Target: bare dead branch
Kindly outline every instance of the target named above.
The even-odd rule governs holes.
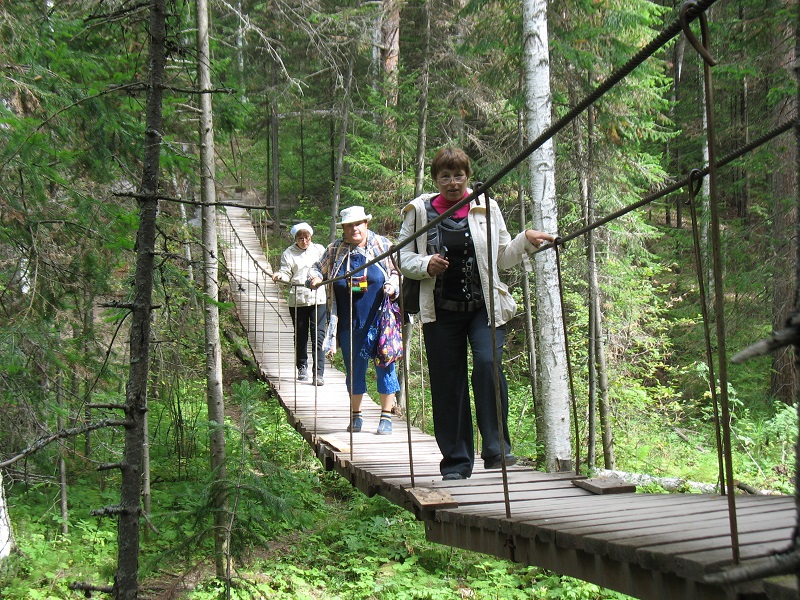
[[[113,586],[102,586],[94,584],[83,582],[72,582],[67,585],[70,590],[79,591],[90,592],[94,591],[112,594],[113,592]]]
[[[774,333],[772,337],[759,341],[736,354],[731,358],[731,362],[735,364],[741,363],[748,359],[772,353],[788,345],[800,345],[800,317],[794,316],[790,321],[787,328]]]
[[[0,468],[5,468],[33,454],[51,443],[60,439],[71,437],[95,430],[107,427],[126,427],[129,422],[122,420],[105,420],[79,427],[65,429],[41,438],[20,453],[0,462]]]

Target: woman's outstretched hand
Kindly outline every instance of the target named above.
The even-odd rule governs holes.
[[[541,245],[547,242],[552,242],[556,240],[555,236],[536,230],[531,229],[527,229],[525,232],[526,237],[529,242],[534,245],[537,249],[541,247]]]

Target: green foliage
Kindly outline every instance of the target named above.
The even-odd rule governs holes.
[[[139,214],[133,194],[140,179],[148,29],[145,10],[116,13],[120,3],[57,3],[44,12],[38,4],[19,2],[0,5],[0,315],[0,447],[13,454],[64,423],[120,416],[114,408],[85,413],[87,404],[122,404],[127,373],[126,339]],[[518,2],[474,0],[464,6],[438,6],[430,26],[435,51],[423,57],[420,3],[403,4],[397,87],[383,75],[372,54],[377,4],[306,4],[282,13],[280,5],[244,1],[241,16],[219,10],[213,15],[213,87],[214,107],[220,192],[234,185],[264,192],[267,205],[280,200],[282,219],[313,222],[320,242],[327,238],[342,107],[349,109],[341,204],[363,203],[375,215],[374,228],[394,238],[399,210],[413,189],[424,58],[429,65],[426,160],[445,143],[467,148],[479,178],[486,179],[515,156],[521,143],[518,116],[523,109],[521,16]],[[242,568],[233,590],[208,577],[192,592],[199,598],[270,596],[292,598],[617,597],[582,582],[426,543],[419,523],[379,499],[367,500],[333,474],[325,473],[261,385],[245,384],[232,388],[232,417],[226,424],[233,551]],[[676,229],[673,199],[627,214],[596,231],[612,419],[618,468],[701,481],[716,480],[714,415],[698,293],[686,212]],[[160,202],[149,416],[154,479],[152,523],[159,534],[145,532],[142,576],[153,578],[163,565],[198,564],[212,555],[202,321],[197,270],[201,247],[174,202]],[[557,137],[558,230],[568,234],[585,225],[581,175],[587,172],[597,215],[609,215],[703,163],[700,62],[671,43],[593,107],[591,140],[586,114]],[[89,516],[89,509],[116,503],[116,477],[93,472],[92,464],[121,461],[121,432],[113,428],[92,433],[92,455],[85,455],[84,437],[48,447],[26,460],[28,474],[50,478],[58,450],[63,450],[70,477],[70,534],[61,536],[55,485],[16,483],[9,497],[22,554],[3,573],[2,597],[69,597],[65,582],[78,579],[105,584],[114,576],[114,523]],[[726,166],[719,179],[728,349],[739,349],[771,334],[792,257],[791,236],[779,229],[791,190],[780,190],[786,139]],[[728,151],[752,139],[789,114],[787,103],[796,93],[787,23],[794,23],[796,7],[743,1],[715,7],[710,24],[718,66],[714,69],[719,148]],[[675,11],[647,0],[551,2],[549,20],[554,117],[560,117],[653,37]],[[785,493],[792,491],[797,412],[772,395],[770,356],[729,368],[736,478]],[[182,2],[170,4],[161,186],[164,197],[196,198],[198,177],[192,7]],[[562,254],[566,318],[579,416],[588,412],[588,346],[587,269],[582,239],[573,241]],[[543,454],[537,435],[521,318],[509,323],[505,356],[516,454],[535,460]],[[493,189],[514,232],[516,177],[527,178],[520,168]],[[408,409],[415,423],[433,430],[416,391]],[[412,390],[423,377],[415,368],[422,351],[414,338]],[[235,326],[233,309],[224,296],[219,303],[227,326]],[[289,242],[283,237],[267,250],[273,259]],[[521,274],[506,275],[518,300]],[[351,63],[355,79],[345,98],[344,81]],[[277,148],[267,134],[277,127]]]

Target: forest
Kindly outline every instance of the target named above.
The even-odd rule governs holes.
[[[287,422],[271,388],[253,365],[218,247],[214,217],[228,206],[247,206],[274,269],[295,222],[313,223],[316,243],[334,240],[339,209],[362,204],[374,217],[369,227],[397,242],[401,208],[420,193],[434,191],[429,160],[444,146],[462,147],[473,161],[474,181],[488,182],[512,233],[531,226],[568,240],[526,269],[503,273],[521,310],[507,326],[504,362],[510,393],[510,428],[516,455],[540,470],[616,471],[638,476],[641,490],[688,494],[721,487],[721,445],[727,441],[727,481],[741,493],[794,494],[798,379],[792,345],[735,362],[730,357],[784,329],[797,314],[798,126],[798,3],[794,0],[705,0],[684,4],[667,0],[339,0],[0,0],[0,598],[622,598],[618,593],[547,571],[430,543],[412,515],[379,498],[367,498],[325,469]],[[432,432],[426,398],[409,395],[401,413],[416,426]],[[413,387],[427,380],[424,351],[414,335],[407,357]]]

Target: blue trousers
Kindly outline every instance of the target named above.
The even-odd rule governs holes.
[[[443,457],[439,467],[442,474],[457,472],[466,478],[472,474],[474,463],[474,439],[468,380],[468,343],[472,353],[473,367],[470,380],[475,406],[477,424],[482,438],[481,457],[485,459],[511,452],[507,422],[508,406],[508,387],[502,368],[502,352],[505,335],[505,326],[496,328],[497,357],[499,362],[500,398],[505,448],[501,448],[497,414],[491,331],[485,307],[475,311],[460,312],[436,308],[437,321],[422,325],[429,369],[435,436]]]
[[[369,364],[374,361],[359,356],[366,336],[366,328],[354,331],[352,341],[350,334],[348,322],[339,321],[338,339],[344,360],[347,390],[350,394],[359,395],[367,392],[366,376]],[[400,390],[394,362],[387,367],[375,366],[377,392],[380,394],[393,394]],[[352,344],[352,366],[351,363],[351,342]]]

